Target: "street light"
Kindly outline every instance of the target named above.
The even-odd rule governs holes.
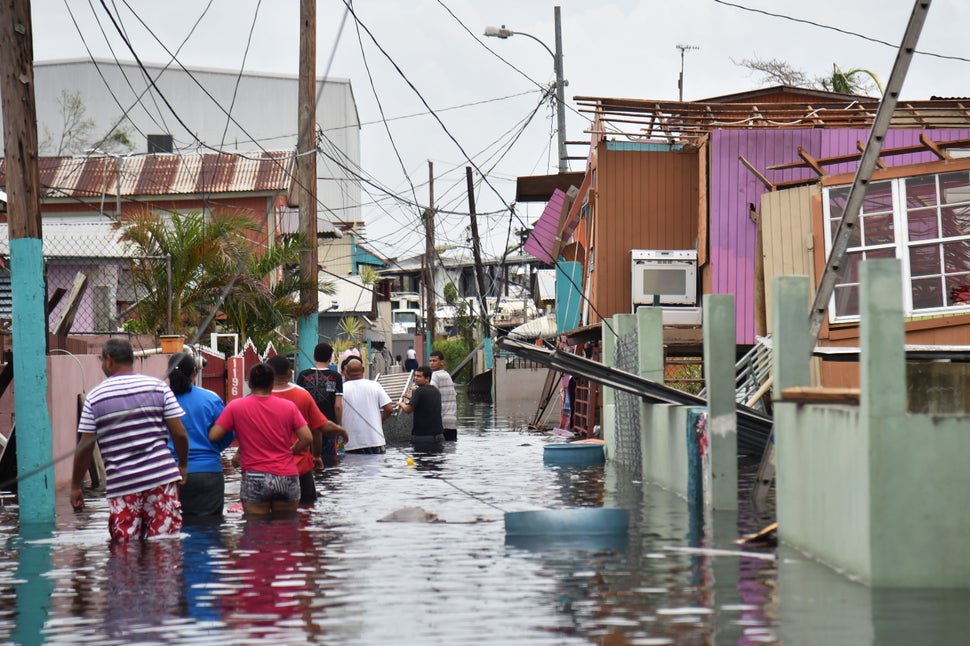
[[[688,50],[699,50],[698,46],[679,44],[675,46],[680,52],[681,61],[680,74],[678,82],[679,97],[679,101],[683,102],[683,85],[684,63],[684,53]]]
[[[554,9],[555,35],[555,52],[548,47],[542,40],[531,34],[519,31],[514,31],[503,26],[499,27],[487,26],[484,32],[484,36],[506,39],[514,35],[519,35],[527,37],[542,45],[553,58],[556,77],[556,93],[558,138],[559,172],[564,173],[568,171],[565,134],[565,109],[564,89],[567,83],[563,78],[561,22],[560,7],[556,5]]]

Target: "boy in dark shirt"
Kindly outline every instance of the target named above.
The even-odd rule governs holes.
[[[342,416],[342,407],[343,379],[339,372],[329,368],[334,352],[332,346],[327,343],[319,343],[314,350],[315,368],[304,370],[297,375],[296,384],[307,390],[313,397],[320,411],[330,420],[340,425]],[[325,466],[333,466],[337,464],[337,439],[333,437],[324,437],[321,457]]]

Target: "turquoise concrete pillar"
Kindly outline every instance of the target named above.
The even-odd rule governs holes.
[[[296,371],[313,368],[315,365],[313,358],[314,349],[318,341],[319,335],[318,312],[298,318],[298,349],[296,357]]]
[[[12,637],[12,643],[21,644],[40,644],[45,642],[44,628],[49,617],[54,584],[50,575],[52,564],[50,539],[54,536],[54,525],[26,525],[21,527],[20,533],[21,541],[17,556],[17,578],[22,581],[16,588],[16,624]]]
[[[737,428],[735,371],[736,357],[736,333],[734,295],[721,295],[704,295],[703,302],[704,371],[708,397],[708,409],[709,467],[705,474],[706,499],[715,510],[737,510]]]
[[[14,383],[14,403],[16,420],[19,516],[21,524],[34,523],[53,523],[55,518],[53,452],[52,430],[47,400],[48,386],[46,353],[46,292],[43,270],[42,240],[35,238],[14,238],[9,241],[12,283],[12,328]]]
[[[772,317],[773,361],[773,398],[777,401],[781,401],[781,391],[786,388],[811,385],[810,361],[812,350],[812,344],[809,332],[809,310],[811,306],[808,277],[803,276],[776,276],[772,282],[773,305]]]

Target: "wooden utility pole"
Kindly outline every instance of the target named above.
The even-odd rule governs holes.
[[[13,369],[16,381],[14,399],[16,422],[18,475],[25,478],[17,483],[21,531],[31,523],[53,523],[55,518],[52,431],[47,403],[46,294],[43,265],[37,132],[34,87],[30,0],[4,0],[0,12],[0,99],[2,103],[8,213],[8,229],[12,292],[12,317]]]
[[[318,253],[316,193],[316,73],[315,69],[316,55],[315,37],[316,27],[316,0],[300,0],[300,24],[298,118],[297,174],[299,183],[299,213],[300,229],[306,234],[310,248],[303,252],[300,265],[300,275],[305,284],[300,293],[302,313],[298,322],[299,350],[297,354],[297,369],[314,367],[313,352],[318,340]]]
[[[473,180],[471,167],[466,167],[466,174],[472,241],[472,246],[476,278],[478,288],[480,305],[482,310],[483,339],[489,338],[489,321],[483,269],[480,251],[480,245],[475,202]]]
[[[425,282],[425,319],[429,345],[426,355],[430,352],[436,332],[436,296],[434,280],[435,255],[434,186],[433,161],[428,160],[429,172],[429,206],[424,213],[426,240],[425,257],[426,255],[425,268],[426,273]]]

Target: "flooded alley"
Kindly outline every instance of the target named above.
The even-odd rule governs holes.
[[[560,467],[543,465],[543,445],[554,437],[524,430],[513,420],[494,420],[491,405],[462,403],[460,441],[441,455],[409,459],[410,447],[389,448],[387,455],[351,455],[318,477],[321,500],[291,520],[247,521],[231,511],[220,525],[187,525],[180,538],[112,550],[107,542],[105,501],[93,499],[83,514],[73,515],[64,495],[58,497],[58,531],[18,534],[16,507],[4,509],[0,562],[0,639],[3,643],[192,644],[728,644],[789,643],[869,644],[961,643],[967,629],[967,593],[873,591],[782,547],[759,549],[744,557],[733,540],[768,523],[751,509],[704,517],[692,514],[684,500],[660,488],[645,485],[614,467]],[[616,505],[631,510],[630,535],[619,538],[506,540],[503,511]],[[422,523],[413,509],[390,522],[377,522],[407,507],[427,512]],[[238,475],[229,481],[229,504],[238,494]]]

